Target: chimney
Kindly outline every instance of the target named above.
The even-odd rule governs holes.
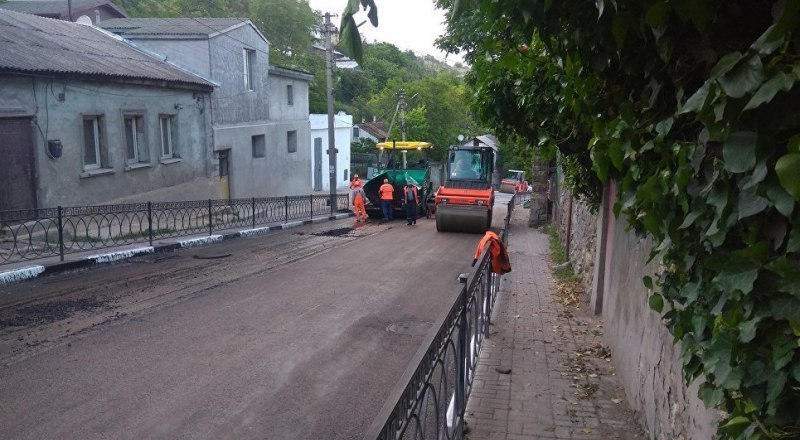
[[[372,123],[373,121],[373,123],[377,122],[377,118],[374,114],[373,117]]]
[[[480,141],[477,137],[473,139],[473,146],[478,146],[480,145]]]
[[[94,23],[96,24],[101,21],[99,9],[95,9],[94,12],[95,18]]]

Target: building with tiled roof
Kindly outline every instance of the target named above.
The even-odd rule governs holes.
[[[387,136],[387,127],[385,123],[378,121],[374,121],[372,122],[365,122],[357,124],[353,127],[353,142],[359,142],[363,139],[369,139],[374,142],[382,142],[386,140]]]
[[[211,177],[206,171],[206,158],[209,153],[205,111],[215,83],[153,55],[112,34],[91,26],[0,9],[0,134],[0,150],[4,151],[4,171],[0,176],[0,210],[97,204],[176,187],[183,188],[182,194],[193,194],[192,182]],[[202,199],[211,195],[207,191],[197,195]]]
[[[210,79],[218,85],[210,100],[211,135],[217,171],[230,173],[223,193],[234,198],[309,194],[311,189],[307,171],[311,166],[311,156],[308,93],[309,83],[313,76],[307,72],[271,66],[269,62],[269,42],[250,20],[243,18],[127,18],[102,21],[101,27],[189,71]]]

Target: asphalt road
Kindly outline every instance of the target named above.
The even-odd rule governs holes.
[[[398,221],[385,225],[373,223],[348,231],[354,224],[351,219],[313,225],[261,237],[233,240],[209,247],[141,257],[119,264],[54,276],[0,288],[0,423],[3,439],[330,439],[361,438],[435,323],[439,323],[458,293],[457,274],[468,271],[479,235],[435,232],[434,220],[422,219],[414,227]],[[503,209],[495,209],[495,227],[501,223]]]

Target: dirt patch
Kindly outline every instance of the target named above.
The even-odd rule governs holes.
[[[318,236],[339,237],[344,236],[349,234],[354,229],[351,227],[345,227],[341,228],[338,228],[320,232],[316,232],[309,234],[312,235]]]
[[[91,312],[101,308],[105,307],[108,301],[100,300],[96,298],[78,298],[74,299],[52,301],[33,305],[21,308],[15,311],[14,315],[7,318],[0,318],[0,329],[7,327],[22,327],[39,324],[45,324],[66,319],[79,312]]]

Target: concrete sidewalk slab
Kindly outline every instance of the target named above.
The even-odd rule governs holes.
[[[583,304],[567,306],[558,301],[549,258],[549,240],[545,233],[527,227],[528,210],[520,208],[513,213],[510,230],[509,251],[513,272],[505,275],[497,301],[490,334],[481,352],[466,413],[469,440],[578,439],[644,439],[644,433],[634,420],[625,400],[624,392],[615,374],[609,351],[602,343],[602,320],[590,314]]]

